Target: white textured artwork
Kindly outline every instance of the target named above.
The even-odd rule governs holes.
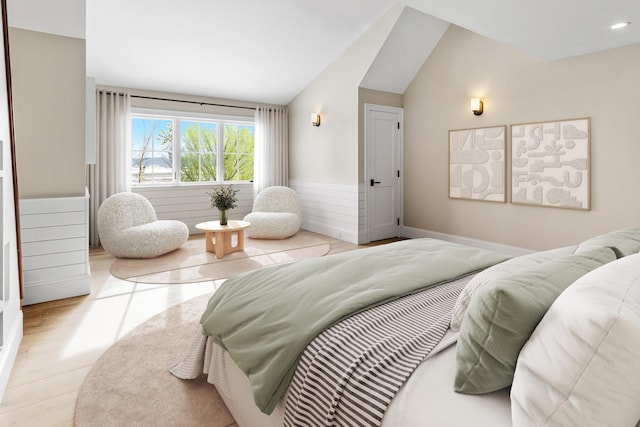
[[[511,125],[512,150],[512,203],[589,210],[590,206],[590,118],[583,118],[551,122]]]
[[[449,197],[454,198],[500,202],[506,202],[505,181],[505,160],[506,126],[492,127],[449,131]]]

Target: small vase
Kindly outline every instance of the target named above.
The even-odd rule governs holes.
[[[228,221],[228,210],[222,209],[220,209],[219,212],[219,219],[220,225],[227,225]]]

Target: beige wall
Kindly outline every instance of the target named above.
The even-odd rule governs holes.
[[[404,183],[404,223],[408,226],[533,249],[542,249],[571,244],[598,233],[629,226],[640,226],[640,141],[637,130],[638,112],[637,101],[640,97],[640,44],[554,62],[547,62],[452,25],[404,95],[405,116],[404,155],[405,176]],[[574,118],[591,116],[591,211],[582,211],[448,199],[448,130],[467,128]],[[480,95],[485,98],[484,115],[476,117],[468,110],[469,98]],[[512,186],[508,183],[508,196]]]
[[[10,28],[9,36],[12,72],[18,187],[21,198],[44,197],[85,196],[85,40],[14,28]]]
[[[358,165],[360,156],[358,139],[359,121],[359,85],[405,6],[397,4],[377,23],[348,48],[340,57],[325,70],[289,104],[289,126],[290,158],[289,163],[290,179],[302,181],[347,184],[356,184],[359,179]],[[310,113],[321,113],[322,121],[320,127],[310,126]]]

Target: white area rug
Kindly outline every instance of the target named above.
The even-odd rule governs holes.
[[[118,278],[139,283],[174,284],[214,280],[230,277],[240,273],[272,265],[288,263],[310,258],[323,256],[330,251],[329,237],[303,230],[285,240],[265,240],[245,238],[244,250],[228,254],[218,260],[213,253],[206,252],[204,236],[193,238],[175,251],[153,259],[117,259],[110,268],[111,274]]]

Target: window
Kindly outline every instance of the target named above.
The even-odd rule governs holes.
[[[180,138],[181,143],[180,160],[180,180],[183,182],[200,182],[217,181],[217,145],[218,123],[211,122],[180,121],[180,129],[182,130]]]
[[[139,113],[132,115],[131,166],[131,177],[133,185],[173,184],[205,182],[238,181],[253,181],[254,138],[255,132],[252,118],[207,117],[167,116]]]
[[[173,121],[164,119],[144,118],[133,118],[132,123],[131,162],[133,183],[165,183],[173,181],[173,165],[172,161],[173,135]]]

